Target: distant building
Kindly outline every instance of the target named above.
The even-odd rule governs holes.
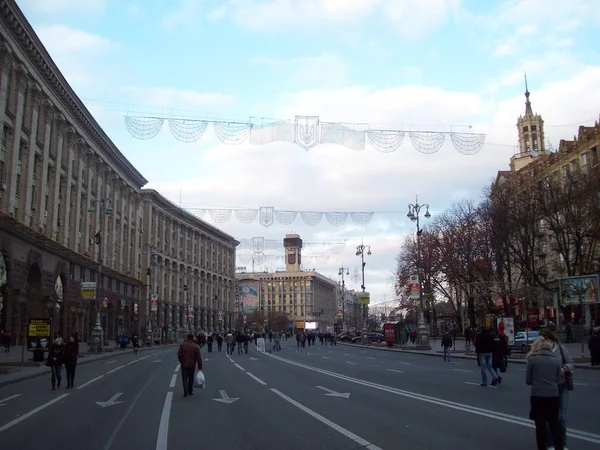
[[[268,321],[277,316],[287,316],[289,321],[287,325],[287,329],[318,329],[323,330],[328,326],[333,326],[337,319],[336,282],[315,271],[303,271],[301,261],[302,240],[298,234],[287,234],[284,240],[286,271],[255,273],[242,272],[235,274],[237,285],[237,300],[240,313],[248,320],[253,317],[268,322],[261,325],[269,327]],[[239,319],[236,327],[241,328],[242,324]]]

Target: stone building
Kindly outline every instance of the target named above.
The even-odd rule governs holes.
[[[235,252],[239,241],[178,207],[154,190],[144,189],[141,193],[144,206],[143,228],[150,231],[144,234],[142,242],[146,251],[142,263],[142,272],[149,278],[142,291],[142,298],[150,301],[142,309],[149,319],[146,323],[157,341],[184,335],[188,331],[222,331],[230,328],[234,301]]]
[[[257,316],[267,321],[271,318],[283,315],[288,317],[290,330],[306,329],[309,324],[323,330],[328,326],[334,325],[337,321],[337,314],[338,286],[336,282],[317,272],[303,270],[301,257],[302,241],[298,235],[287,235],[284,239],[286,270],[273,273],[239,273],[235,274],[238,287],[238,296],[239,304],[246,318],[251,317],[257,310],[261,313]]]

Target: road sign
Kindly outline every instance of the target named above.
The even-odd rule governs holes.
[[[96,295],[97,287],[96,282],[81,282],[80,287],[80,295],[83,301],[84,300],[96,300]]]

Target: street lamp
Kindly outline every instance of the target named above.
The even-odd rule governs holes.
[[[366,289],[365,286],[365,270],[366,262],[364,261],[365,251],[366,249],[368,257],[372,254],[370,245],[365,245],[361,240],[361,244],[356,247],[356,256],[361,256],[361,264],[362,282],[361,287],[363,293]],[[363,308],[363,316],[364,328],[367,329],[367,304],[364,304],[362,310]]]
[[[428,204],[419,204],[417,197],[416,204],[408,204],[408,211],[407,216],[411,221],[416,222],[417,232],[417,273],[419,285],[419,305],[420,311],[417,331],[418,341],[418,347],[431,349],[429,342],[429,330],[425,322],[425,317],[424,312],[425,308],[423,294],[421,270],[421,252],[420,239],[423,231],[420,227],[420,213],[423,208],[425,208],[425,212],[424,216],[427,220],[431,217]]]
[[[345,293],[346,289],[345,288],[345,282],[344,275],[350,276],[349,271],[349,270],[342,265],[343,266],[339,268],[338,274],[341,278],[341,288],[342,310],[342,319],[341,317],[342,325],[342,329],[344,328],[345,318],[345,311],[346,307],[345,302],[346,304]],[[342,331],[341,329],[340,332]]]
[[[95,244],[99,246],[98,257],[98,278],[97,283],[101,284],[96,290],[96,322],[91,334],[92,338],[92,343],[91,350],[97,352],[103,352],[103,335],[104,335],[101,323],[100,310],[98,297],[100,293],[100,288],[102,288],[102,252],[103,248],[102,243],[102,226],[104,222],[104,217],[101,215],[100,220],[99,230],[96,234],[94,240]],[[110,217],[113,212],[112,204],[110,198],[95,200],[94,203],[97,203],[101,205],[101,211],[105,216]],[[91,214],[97,212],[93,203],[87,211]]]
[[[156,247],[148,244],[144,245],[148,251],[150,256],[149,267],[147,268],[148,284],[148,310],[147,337],[148,342],[152,343],[153,339],[153,322],[154,316],[157,312],[152,311],[153,282],[152,284],[153,276],[153,263],[158,250]],[[158,304],[157,309],[158,311]]]

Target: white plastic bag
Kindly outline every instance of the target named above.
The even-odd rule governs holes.
[[[205,377],[202,371],[198,371],[195,377],[195,387],[198,388],[206,388],[206,384]]]

